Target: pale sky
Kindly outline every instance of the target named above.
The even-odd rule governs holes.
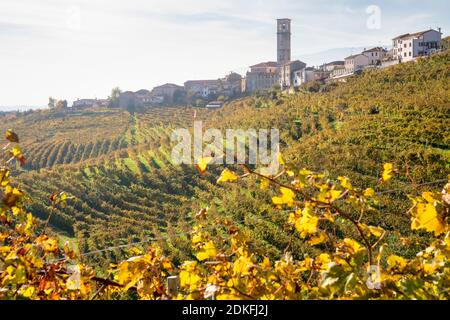
[[[46,106],[49,96],[71,101],[77,98],[107,97],[113,87],[118,86],[124,90],[148,89],[168,82],[180,84],[189,79],[216,79],[231,71],[244,72],[247,66],[263,61],[276,60],[276,18],[292,18],[292,55],[299,58],[330,49],[390,44],[393,37],[400,34],[441,27],[445,36],[450,29],[448,0],[392,0],[388,1],[330,0],[303,1],[299,0],[112,0],[0,0],[0,106]],[[372,5],[379,6],[381,15],[380,28],[368,27],[367,23],[374,11],[367,13],[367,8]]]

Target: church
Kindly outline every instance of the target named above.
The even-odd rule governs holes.
[[[277,19],[277,61],[270,61],[257,64],[250,67],[250,71],[247,72],[246,77],[242,79],[242,91],[244,92],[251,93],[260,90],[269,90],[278,84],[282,90],[288,89],[295,84],[293,81],[296,72],[305,68],[306,64],[300,61],[291,61],[291,19]]]

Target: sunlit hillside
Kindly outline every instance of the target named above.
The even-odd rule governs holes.
[[[32,213],[44,221],[52,214],[50,225],[55,233],[77,245],[79,252],[86,253],[114,246],[155,239],[176,262],[191,256],[189,230],[192,218],[201,208],[210,207],[210,216],[205,223],[215,227],[214,233],[226,232],[214,222],[217,217],[228,217],[251,236],[253,249],[272,257],[279,257],[288,246],[300,257],[315,250],[293,234],[285,216],[269,202],[275,191],[261,191],[250,181],[245,185],[217,186],[215,181],[222,168],[213,168],[203,177],[194,166],[175,166],[171,164],[171,135],[174,128],[191,128],[194,120],[204,120],[205,127],[224,128],[277,128],[281,131],[282,151],[287,162],[297,167],[328,172],[332,177],[347,176],[359,187],[376,186],[381,198],[377,206],[383,214],[370,217],[371,222],[398,233],[388,236],[389,251],[413,256],[422,247],[426,234],[409,232],[409,217],[403,214],[409,205],[405,191],[416,194],[425,188],[440,190],[450,172],[450,92],[449,87],[450,55],[446,53],[432,58],[377,71],[367,72],[344,83],[323,85],[318,92],[302,91],[294,95],[254,96],[230,103],[221,110],[212,111],[199,108],[157,108],[134,114],[115,109],[93,110],[77,113],[38,111],[28,114],[9,114],[1,118],[0,133],[10,128],[21,134],[21,145],[28,162],[25,167],[14,172],[21,185],[32,197],[28,205]],[[127,247],[87,255],[85,259],[97,263],[98,269],[104,269],[111,263],[130,254]],[[387,186],[379,185],[383,162],[392,162],[401,169],[398,180]],[[50,195],[62,191],[73,197],[64,208],[51,206]],[[415,244],[404,249],[399,243],[399,238],[409,236]]]

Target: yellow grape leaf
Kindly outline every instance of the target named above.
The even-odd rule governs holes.
[[[334,202],[337,199],[341,196],[342,192],[339,190],[331,190],[329,191],[327,196],[330,203]]]
[[[20,289],[19,294],[26,298],[30,298],[34,295],[35,289],[33,286],[24,286]]]
[[[294,177],[295,176],[295,172],[291,170],[287,170],[286,172],[289,177]]]
[[[281,153],[278,153],[277,158],[279,164],[284,165],[285,165],[285,162]]]
[[[43,250],[47,252],[54,252],[58,250],[58,244],[56,240],[48,237],[45,235],[41,235],[36,239],[36,243],[42,246]]]
[[[352,239],[346,238],[345,238],[343,242],[345,247],[349,253],[354,254],[355,254],[365,249],[364,248],[364,247],[356,241]]]
[[[392,163],[387,163],[385,164],[384,165],[384,170],[382,176],[382,182],[386,182],[392,179],[392,178],[394,174],[394,167]]]
[[[318,217],[313,214],[313,210],[307,205],[300,213],[298,216],[298,212],[294,214],[291,214],[289,221],[293,223],[296,229],[300,234],[301,237],[304,238],[309,235],[317,233],[317,225],[319,220]]]
[[[262,179],[260,183],[260,189],[263,190],[267,189],[269,187],[270,183],[271,182],[267,179],[263,178]]]
[[[133,258],[128,260],[121,263],[120,264],[118,270],[119,268],[119,274],[118,272],[117,278],[118,282],[124,285],[125,285],[124,290],[127,290],[135,285],[139,280],[142,276],[142,271],[139,267],[139,263],[134,263]],[[138,258],[139,260],[139,257],[135,257]]]
[[[235,173],[226,168],[227,169],[224,169],[221,175],[218,179],[217,182],[218,184],[224,182],[232,182],[238,180],[239,178]]]
[[[9,183],[9,179],[10,171],[6,169],[2,168],[4,169],[0,169],[0,181],[1,187],[4,187],[8,185]]]
[[[204,157],[206,158],[201,158],[196,165],[201,174],[204,174],[206,171],[208,164],[214,159],[211,157]]]
[[[12,155],[15,157],[19,157],[22,153],[22,152],[19,146],[18,147],[17,145],[13,147],[12,151]]]
[[[407,266],[408,262],[407,260],[401,257],[394,255],[390,255],[387,260],[388,266],[388,270],[396,269],[400,271],[405,270],[403,269]]]
[[[374,197],[375,196],[375,192],[374,189],[370,188],[367,188],[364,192],[364,196],[370,198]]]
[[[208,241],[202,248],[202,249],[196,256],[198,260],[203,261],[207,259],[214,258],[217,256],[217,251],[215,246],[213,242],[212,241]]]
[[[201,243],[203,240],[203,238],[201,234],[195,234],[192,238],[192,243],[195,244]]]
[[[248,275],[250,274],[250,270],[253,266],[253,263],[250,257],[243,255],[238,258],[238,259],[234,261],[233,269],[233,273],[236,275]]]
[[[376,237],[381,237],[382,233],[383,235],[384,229],[380,227],[368,226],[368,229],[370,233]]]
[[[6,139],[10,142],[15,143],[19,143],[19,139],[18,135],[11,130],[7,130],[6,133]]]
[[[350,181],[347,177],[338,177],[338,179],[340,182],[342,187],[349,190],[353,190],[353,187]]]
[[[325,232],[320,232],[318,236],[316,236],[312,237],[310,241],[309,240],[309,244],[313,246],[316,245],[323,243],[327,241],[327,236]]]
[[[411,226],[412,230],[424,229],[429,232],[434,232],[435,236],[438,236],[446,231],[446,226],[445,224],[438,215],[435,205],[431,203],[418,203],[413,211],[412,225]]]
[[[434,201],[439,201],[439,198],[435,197],[433,193],[429,192],[424,192],[422,195],[423,199],[425,199],[428,203],[433,204],[436,202]]]
[[[264,257],[263,262],[260,263],[260,266],[264,269],[269,269],[273,266],[272,265],[269,258],[268,257]]]
[[[272,202],[276,205],[281,205],[285,204],[291,206],[292,206],[294,202],[295,194],[292,190],[284,187],[280,187],[281,197],[274,197],[272,198]]]

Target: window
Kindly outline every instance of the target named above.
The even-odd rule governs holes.
[[[405,48],[407,48],[407,44],[405,42],[404,47]]]
[[[409,56],[411,57],[412,56],[412,52],[409,52]]]
[[[412,47],[412,42],[410,42],[409,45],[409,47]]]
[[[407,53],[405,51],[404,56],[405,57],[407,57]]]

